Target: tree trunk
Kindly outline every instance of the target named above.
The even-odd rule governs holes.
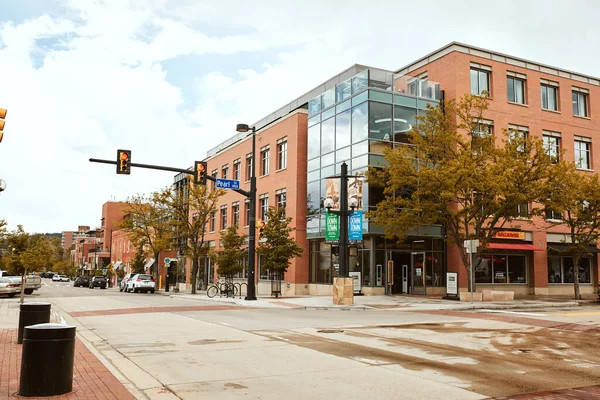
[[[198,258],[194,257],[192,261],[192,269],[191,274],[192,272],[191,281],[192,287],[191,292],[192,294],[196,294],[197,283],[198,263]]]
[[[574,256],[573,259],[573,273],[574,287],[574,291],[575,299],[580,300],[581,300],[580,288],[579,283],[579,264],[580,256]]]

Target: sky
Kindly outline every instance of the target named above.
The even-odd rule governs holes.
[[[133,162],[164,165],[185,168],[206,157],[206,151],[235,134],[235,123],[254,123],[355,63],[395,70],[453,41],[457,41],[593,76],[600,76],[600,2],[593,0],[531,0],[483,2],[479,0],[426,0],[418,3],[401,0],[326,0],[297,2],[258,0],[0,0],[0,107],[8,109],[4,138],[0,146],[0,177],[8,186],[0,195],[0,215],[13,229],[20,223],[28,232],[57,232],[76,229],[80,225],[99,226],[103,202],[124,201],[130,196],[154,191],[172,184],[174,173],[133,168],[131,175],[116,175],[114,166],[88,162],[89,158],[116,159],[116,149],[131,149]]]

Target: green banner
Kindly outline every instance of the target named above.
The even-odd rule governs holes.
[[[326,230],[325,239],[326,243],[336,242],[335,243],[339,242],[339,231],[340,225],[339,216],[331,213],[326,213],[326,219],[325,217],[326,226]]]

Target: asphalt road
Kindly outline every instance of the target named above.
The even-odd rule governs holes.
[[[104,290],[72,287],[72,283],[56,283],[44,279],[45,286],[27,299],[51,301],[54,310],[78,328],[79,333],[140,397],[193,399],[197,398],[262,399],[331,398],[331,392],[348,399],[363,399],[374,394],[381,398],[426,399],[479,399],[594,385],[600,383],[600,309],[597,305],[560,309],[453,311],[366,310],[312,309],[257,309],[196,299],[187,299],[155,294],[120,293],[116,288]],[[5,299],[8,308],[17,306],[18,299]],[[592,398],[581,391],[581,398]]]

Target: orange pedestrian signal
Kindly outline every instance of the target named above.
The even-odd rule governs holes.
[[[117,159],[117,174],[125,174],[129,175],[131,171],[131,150],[118,150]]]
[[[194,184],[206,185],[207,181],[207,163],[205,162],[196,161],[195,164]]]
[[[2,140],[3,136],[3,132],[5,124],[5,120],[7,112],[7,109],[1,108],[0,109],[0,143]]]

